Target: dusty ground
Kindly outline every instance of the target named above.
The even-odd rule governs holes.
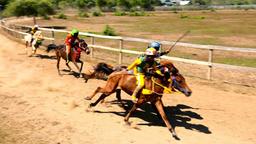
[[[152,144],[178,143],[187,144],[256,144],[256,115],[255,111],[256,99],[256,92],[255,88],[250,88],[237,85],[230,85],[219,83],[209,82],[194,78],[186,78],[193,91],[192,96],[188,98],[180,94],[168,95],[164,96],[164,102],[168,116],[172,124],[177,126],[175,128],[181,140],[177,141],[173,139],[165,126],[156,116],[152,111],[151,107],[147,104],[136,112],[130,120],[133,126],[126,126],[123,121],[124,110],[116,104],[114,96],[108,97],[106,104],[101,104],[94,108],[94,112],[87,112],[86,110],[90,102],[82,100],[84,96],[91,94],[96,87],[105,83],[99,80],[90,80],[86,85],[82,79],[78,79],[66,72],[61,72],[67,74],[59,78],[56,69],[56,60],[48,57],[44,51],[39,51],[40,57],[29,57],[24,54],[23,45],[12,41],[0,33],[0,122],[0,143],[5,144],[72,144],[103,144],[107,143],[116,144],[125,144],[130,143],[139,144],[143,143]],[[131,104],[130,99],[127,95],[123,94],[123,98],[127,104]],[[60,68],[65,69],[63,62]]]

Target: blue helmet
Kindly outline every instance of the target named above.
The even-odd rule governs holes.
[[[161,44],[160,43],[155,41],[156,42],[152,42],[149,46],[151,49],[151,47],[157,49],[155,50],[159,51]]]

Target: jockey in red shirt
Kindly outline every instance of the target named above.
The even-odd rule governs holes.
[[[79,31],[76,29],[72,29],[71,33],[67,35],[66,39],[65,40],[66,50],[67,58],[67,62],[66,60],[67,64],[69,61],[69,57],[71,50],[71,48],[74,48],[76,40],[79,41],[79,36],[78,38]]]

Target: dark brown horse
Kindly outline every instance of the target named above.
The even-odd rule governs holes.
[[[115,67],[106,63],[102,62],[99,63],[92,67],[94,68],[89,72],[85,74],[84,72],[82,75],[85,80],[86,83],[89,79],[90,79],[94,78],[99,79],[106,81],[107,80],[109,75],[115,71],[119,71],[123,70],[127,68],[126,66],[115,66]]]
[[[165,67],[169,70],[164,72],[163,76],[158,75],[156,74],[155,73],[153,77],[145,79],[145,88],[153,91],[153,93],[149,94],[140,94],[138,101],[134,104],[132,108],[126,116],[125,115],[124,121],[128,123],[129,118],[132,112],[133,112],[141,105],[146,102],[150,102],[155,105],[164,122],[174,138],[179,139],[175,131],[170,124],[164,111],[163,104],[161,98],[165,89],[168,87],[171,87],[176,89],[180,91],[186,95],[186,96],[190,96],[192,92],[188,86],[187,85],[184,78],[173,65],[171,69],[167,67],[170,66],[170,62],[165,64]],[[129,75],[126,71],[123,71],[119,72],[114,72],[110,75],[104,88],[98,87],[91,96],[89,96],[84,99],[89,100],[90,100],[98,93],[102,93],[102,94],[96,101],[96,102],[90,104],[90,107],[93,107],[97,105],[103,99],[116,91],[117,87],[119,87],[128,94],[131,95],[136,87],[136,79],[134,75]]]
[[[79,76],[81,76],[81,72],[83,67],[83,63],[80,59],[80,55],[81,51],[85,51],[85,52],[87,55],[90,54],[90,51],[86,42],[82,39],[80,39],[80,41],[75,44],[77,45],[73,48],[72,49],[70,54],[70,58],[69,58],[74,64],[78,70],[79,72]],[[59,68],[59,64],[62,57],[66,62],[67,58],[66,51],[66,46],[64,45],[58,45],[58,46],[54,44],[50,44],[47,49],[47,52],[52,51],[50,50],[54,49],[56,54],[57,60],[57,66],[58,74],[61,75]],[[72,70],[70,66],[69,66],[67,62],[66,65],[69,69],[71,73],[72,71]],[[79,68],[77,64],[77,63],[81,63],[81,67]]]

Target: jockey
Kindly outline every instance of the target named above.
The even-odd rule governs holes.
[[[30,32],[31,35],[33,36],[36,32],[37,31],[39,30],[39,26],[38,25],[34,25]]]
[[[31,29],[32,30],[27,31],[30,33],[32,38],[30,42],[30,45],[32,45],[32,43],[34,39],[33,40],[33,35],[39,30],[39,26],[38,25],[34,25]]]
[[[79,33],[80,32],[76,29],[72,29],[71,33],[67,35],[66,40],[65,38],[66,49],[67,59],[66,63],[70,62],[69,61],[69,57],[71,50],[71,48],[74,48],[76,40],[79,41],[78,35]]]
[[[145,74],[149,68],[153,68],[157,66],[157,61],[156,63],[155,59],[157,55],[157,51],[153,48],[148,48],[145,53],[145,54],[140,56],[129,66],[128,66],[127,70],[132,70],[133,68],[137,81],[137,86],[132,95],[132,99],[135,103],[137,98],[136,97],[139,91],[143,88],[145,83],[144,81]]]
[[[37,30],[33,35],[32,48],[32,53],[35,54],[36,52],[36,48],[40,46],[38,45],[41,45],[43,39],[42,32]]]
[[[171,51],[167,50],[169,51],[160,52],[160,50],[161,44],[159,42],[155,41],[151,43],[150,43],[148,47],[149,48],[153,48],[157,51],[158,55],[157,53],[158,57],[159,57],[163,55],[167,54]]]

